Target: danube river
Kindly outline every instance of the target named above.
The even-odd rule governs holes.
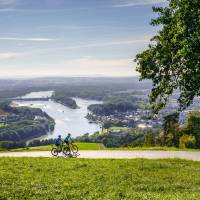
[[[100,101],[88,100],[77,98],[73,98],[76,102],[79,107],[78,109],[72,109],[65,106],[61,104],[51,100],[47,101],[14,101],[13,103],[17,106],[27,106],[35,108],[40,108],[55,120],[55,128],[53,132],[39,138],[42,139],[54,138],[59,135],[66,136],[66,134],[70,132],[72,135],[72,137],[74,137],[82,135],[86,133],[90,133],[90,134],[100,130],[100,126],[96,124],[90,124],[88,120],[84,117],[86,116],[88,112],[87,107],[92,104],[101,103]],[[52,91],[49,91],[45,92],[33,92],[26,95],[21,98],[34,98],[49,97],[51,96],[53,92]]]

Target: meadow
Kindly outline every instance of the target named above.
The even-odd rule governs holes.
[[[124,160],[108,160],[98,159],[100,160],[86,159],[40,158],[0,158],[0,199],[3,200],[48,200],[69,200],[79,200],[83,199],[92,200],[163,200],[200,200],[200,162],[195,162],[175,159],[173,160],[148,160],[142,159]]]
[[[99,143],[74,143],[78,146],[79,150],[123,150],[151,150],[160,151],[158,150],[167,151],[200,151],[199,149],[182,148],[170,147],[163,147],[159,146],[153,147],[144,147],[146,146],[140,147],[141,146],[135,147],[130,147],[112,148],[106,148],[103,144]],[[16,152],[21,151],[50,151],[52,147],[52,145],[47,145],[45,146],[40,146],[24,148],[14,149],[10,150],[0,149],[0,151],[12,151]]]
[[[101,150],[105,149],[104,145],[100,143],[74,143],[78,146],[79,150]],[[54,148],[54,145],[47,145],[45,146],[41,146],[31,147],[25,148],[21,148],[10,150],[11,151],[50,151],[53,146]]]

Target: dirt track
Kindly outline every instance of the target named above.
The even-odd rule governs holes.
[[[104,151],[98,150],[89,150],[85,151],[79,151],[80,155],[79,158],[87,158],[96,159],[100,158],[109,159],[125,159],[140,158],[157,159],[174,158],[187,159],[195,161],[200,161],[200,152],[196,152],[176,151],[152,151],[148,150],[144,151],[138,150],[140,151],[133,150],[135,151],[129,151],[109,150],[102,150]],[[0,153],[0,157],[52,157],[50,151],[37,151],[33,152],[10,152]],[[62,153],[58,156],[62,157]]]

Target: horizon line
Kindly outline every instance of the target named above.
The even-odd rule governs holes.
[[[35,79],[42,78],[40,79],[44,78],[42,79],[49,78],[139,78],[139,76],[138,75],[122,76],[116,76],[100,75],[87,75],[83,76],[85,75],[80,76],[76,75],[71,75],[69,76],[3,76],[1,77],[0,75],[0,80],[3,79]]]

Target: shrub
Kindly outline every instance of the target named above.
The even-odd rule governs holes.
[[[179,147],[182,148],[194,148],[196,143],[196,140],[194,136],[190,135],[184,135],[180,137],[179,142]]]

